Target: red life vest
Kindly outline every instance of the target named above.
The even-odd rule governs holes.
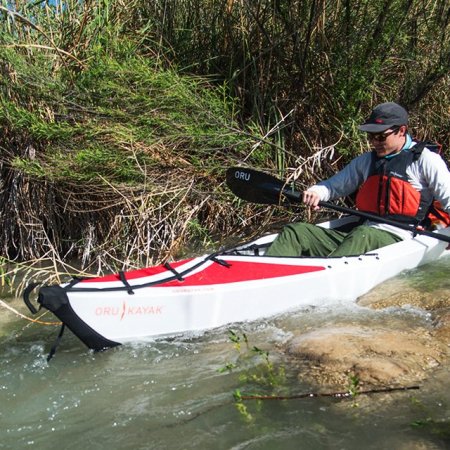
[[[428,228],[445,228],[450,226],[450,214],[445,211],[439,201],[434,200],[429,210],[424,226]]]
[[[403,151],[391,158],[379,158],[374,151],[372,155],[371,166],[368,177],[359,189],[356,198],[356,209],[372,213],[404,223],[420,224],[425,218],[428,226],[434,218],[428,217],[433,209],[433,202],[426,201],[422,198],[421,193],[408,182],[406,171],[409,166],[420,157],[422,151],[426,147],[433,151],[432,145],[421,141],[408,151]],[[450,216],[441,209],[437,214],[441,213],[447,226],[450,224]]]

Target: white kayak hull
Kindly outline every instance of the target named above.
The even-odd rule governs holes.
[[[261,319],[303,307],[353,301],[384,281],[408,269],[412,269],[450,254],[447,243],[427,236],[420,236],[385,247],[364,255],[338,258],[287,258],[256,256],[253,252],[262,245],[274,239],[271,235],[229,251],[199,257],[163,266],[60,285],[41,288],[38,301],[62,320],[88,347],[98,350],[124,343],[144,340],[149,338],[210,329],[232,323]],[[326,227],[335,226],[339,221],[321,224]],[[440,231],[449,236],[450,229]]]

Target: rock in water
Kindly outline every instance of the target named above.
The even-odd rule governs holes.
[[[431,332],[423,327],[415,327],[411,329],[402,331],[390,329],[384,327],[348,326],[343,325],[326,327],[297,336],[288,343],[287,353],[305,364],[307,370],[301,370],[301,378],[323,385],[334,386],[348,386],[350,375],[356,376],[366,386],[393,386],[406,385],[419,382],[425,378],[429,369],[439,366],[446,357],[446,352],[441,342],[435,339]]]

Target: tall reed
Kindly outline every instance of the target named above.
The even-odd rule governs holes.
[[[339,141],[342,131],[341,152],[352,154],[361,150],[354,127],[376,103],[389,100],[398,101],[408,108],[415,117],[413,124],[420,136],[432,137],[442,142],[446,148],[450,147],[449,109],[450,37],[450,6],[447,0],[386,0],[379,2],[367,0],[273,0],[251,1],[191,0],[180,2],[168,0],[157,0],[153,2],[140,2],[134,19],[149,30],[147,42],[153,47],[155,40],[171,51],[172,58],[190,71],[213,74],[227,81],[240,100],[244,112],[259,121],[262,127],[274,120],[273,115],[277,110],[285,114],[293,109],[289,124],[285,129],[286,147],[295,154],[308,154],[310,145],[327,145]],[[293,162],[288,156],[286,163]]]
[[[392,99],[405,105],[412,112],[412,126],[420,138],[434,138],[450,148],[450,69],[450,8],[447,0],[395,0],[376,2],[365,0],[263,0],[258,2],[230,0],[129,0],[59,0],[31,2],[0,0],[0,219],[0,248],[4,257],[24,259],[46,257],[59,262],[75,256],[86,267],[101,268],[146,263],[174,256],[194,240],[208,246],[218,237],[287,219],[289,212],[280,210],[267,215],[267,210],[241,204],[223,189],[223,168],[239,163],[253,165],[296,178],[301,187],[331,174],[352,156],[368,148],[355,127],[376,103]]]

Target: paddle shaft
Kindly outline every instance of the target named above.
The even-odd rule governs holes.
[[[319,202],[320,206],[340,212],[350,214],[357,216],[380,223],[383,223],[394,226],[398,228],[410,231],[415,234],[419,234],[427,236],[441,240],[450,243],[450,237],[443,235],[420,229],[415,228],[415,227],[392,220],[379,216],[361,211],[355,210],[326,202]]]

